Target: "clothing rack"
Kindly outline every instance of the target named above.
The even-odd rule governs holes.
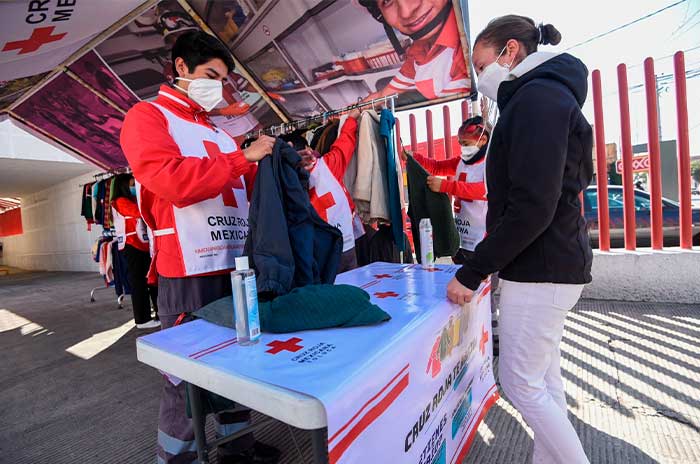
[[[101,181],[120,174],[126,174],[124,173],[131,174],[131,167],[126,166],[126,167],[112,169],[107,171],[96,174],[93,177],[94,179],[92,183]],[[78,186],[83,187],[88,184],[81,184]]]
[[[398,98],[398,94],[394,94],[363,102],[359,102],[341,109],[325,112],[312,116],[282,124],[269,126],[268,128],[252,131],[246,134],[246,138],[259,137],[263,134],[274,136],[282,135],[294,130],[307,127],[310,123],[321,119],[325,123],[329,118],[343,114],[355,109],[371,106],[374,108],[376,104],[384,104],[388,103],[390,111],[394,112],[395,104],[395,99]]]

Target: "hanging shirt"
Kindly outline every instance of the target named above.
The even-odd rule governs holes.
[[[142,217],[155,235],[154,261],[158,274],[167,277],[183,277],[206,274],[230,272],[234,267],[234,258],[241,255],[248,230],[248,199],[253,186],[256,169],[255,164],[247,162],[233,139],[227,134],[213,125],[201,107],[181,93],[167,86],[162,86],[154,102],[139,102],[126,115],[121,134],[121,145],[138,184]]]
[[[328,151],[316,163],[310,172],[309,185],[309,192],[311,204],[322,219],[331,225],[339,229],[343,235],[343,253],[355,247],[355,235],[353,229],[353,223],[354,205],[350,195],[344,185],[343,179],[348,165],[356,149],[358,128],[357,121],[353,118],[347,118],[337,138]]]
[[[389,83],[389,87],[399,92],[404,92],[410,90],[417,90],[427,99],[453,96],[457,94],[469,92],[471,87],[467,68],[462,48],[454,10],[452,10],[442,29],[434,43],[430,44],[430,39],[416,41],[407,49],[405,61],[398,73]]]
[[[144,221],[141,218],[140,212],[136,203],[125,197],[119,197],[112,202],[114,223],[118,244],[119,250],[123,250],[127,244],[141,251],[149,252],[149,239]]]
[[[486,197],[485,172],[485,157],[472,164],[467,164],[459,157],[454,157],[447,160],[435,160],[424,157],[418,154],[413,154],[414,158],[433,176],[455,176],[457,181],[443,180],[439,191],[455,196],[454,208],[455,220],[460,237],[460,247],[469,251],[473,251],[486,234],[486,216],[488,205]]]

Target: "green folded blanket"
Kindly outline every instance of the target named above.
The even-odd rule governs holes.
[[[284,333],[327,328],[362,326],[376,324],[390,320],[391,316],[377,306],[371,303],[368,293],[357,287],[346,285],[312,285],[293,289],[290,293],[278,297],[271,301],[259,303],[259,312],[262,332]],[[194,316],[222,326],[234,328],[232,297],[225,297],[215,301],[195,312]]]

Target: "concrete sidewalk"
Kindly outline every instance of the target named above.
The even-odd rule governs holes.
[[[135,338],[143,333],[132,329],[130,303],[119,311],[113,291],[97,292],[97,303],[89,303],[89,290],[101,283],[95,275],[78,273],[25,273],[0,277],[0,348],[4,355],[0,371],[0,462],[27,463],[154,463],[160,374],[135,360]],[[592,463],[700,463],[700,305],[683,305],[582,301],[569,316],[563,346],[563,371],[571,417]],[[507,400],[501,398],[485,418],[466,463],[530,463],[532,448],[531,433]],[[260,433],[259,438],[284,449],[283,463],[303,463],[309,454],[309,436],[304,432],[277,423]]]

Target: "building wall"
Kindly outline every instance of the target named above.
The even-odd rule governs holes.
[[[0,259],[0,264],[31,270],[70,271],[97,271],[97,265],[91,258],[91,246],[100,234],[100,227],[94,227],[91,232],[87,231],[86,221],[80,215],[82,190],[80,185],[92,181],[92,174],[87,174],[61,183],[45,190],[21,197],[21,209],[23,232],[18,235],[0,238],[3,245],[3,253]]]

